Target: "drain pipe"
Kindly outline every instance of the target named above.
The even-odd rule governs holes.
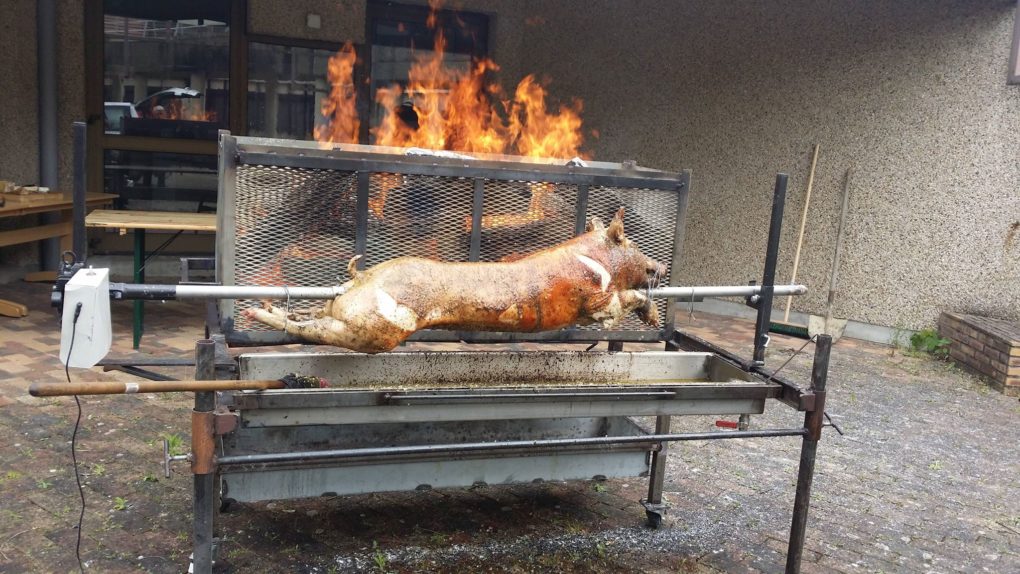
[[[37,46],[39,173],[38,185],[47,187],[54,191],[58,188],[58,141],[57,118],[57,73],[56,0],[37,0]],[[50,238],[40,242],[40,269],[58,269],[60,256],[60,238]],[[57,223],[60,218],[59,214],[45,213],[40,216],[43,224]]]

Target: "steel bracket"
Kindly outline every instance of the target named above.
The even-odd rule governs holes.
[[[225,409],[219,409],[214,414],[214,425],[213,423],[214,434],[218,436],[228,434],[234,431],[238,427],[239,421],[239,417],[238,413],[229,411]]]

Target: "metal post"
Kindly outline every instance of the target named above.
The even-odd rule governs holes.
[[[812,391],[815,397],[813,408],[805,413],[805,428],[807,432],[803,439],[787,558],[786,574],[798,574],[800,568],[806,532],[806,528],[817,448],[823,425],[823,417],[825,405],[826,384],[832,339],[829,335],[818,335],[811,378]]]
[[[475,178],[474,183],[473,191],[471,229],[469,248],[469,261],[480,261],[481,234],[481,224],[483,213],[485,180],[481,178]]]
[[[215,504],[214,418],[215,396],[213,392],[195,392],[195,404],[192,417],[192,471],[194,475],[193,522],[194,537],[193,570],[195,574],[207,574],[212,572],[213,552],[213,527]],[[215,342],[205,338],[196,343],[196,380],[212,380],[215,376]]]
[[[85,225],[86,207],[86,172],[87,168],[86,161],[86,140],[87,128],[85,122],[73,122],[73,129],[73,217],[72,249],[79,261],[85,261],[87,257],[87,242]]]
[[[648,525],[657,529],[661,524],[665,509],[662,498],[668,446],[669,442],[661,442],[659,451],[653,451],[651,455],[651,464],[647,498],[644,504]],[[670,433],[671,415],[661,415],[656,418],[655,435],[664,435]]]
[[[58,139],[57,116],[58,99],[57,92],[57,37],[56,30],[57,12],[55,0],[40,0],[37,4],[37,55],[38,91],[39,185],[48,187],[55,191],[58,186]],[[60,240],[55,238],[45,240],[41,243],[40,258],[41,269],[58,269],[60,260]],[[41,219],[44,224],[56,223],[60,216],[55,214],[42,214]]]
[[[145,280],[145,274],[144,270],[145,260],[145,229],[138,228],[134,230],[134,280],[136,284],[143,284]],[[144,301],[140,299],[134,301],[133,306],[133,348],[138,350],[143,330],[144,316]]]
[[[757,364],[764,364],[765,354],[772,308],[776,267],[778,256],[783,214],[788,177],[785,173],[777,174],[773,201],[763,277],[757,311],[754,346],[753,359]]]

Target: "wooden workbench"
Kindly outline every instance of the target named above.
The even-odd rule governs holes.
[[[12,217],[49,212],[67,212],[60,223],[48,224],[0,232],[0,247],[30,242],[55,237],[62,237],[62,248],[70,248],[70,240],[72,225],[70,218],[73,202],[71,194],[52,193],[23,195],[3,194],[5,205],[0,208],[0,218]],[[117,196],[112,194],[98,193],[88,193],[86,197],[86,207],[96,207],[111,203]]]
[[[216,231],[216,215],[212,213],[196,213],[144,211],[100,210],[95,210],[86,217],[86,226],[95,228],[118,229],[120,234],[124,235],[129,230],[141,229],[146,230],[181,231]]]
[[[71,194],[51,192],[24,195],[2,194],[4,205],[0,207],[0,218],[14,217],[51,212],[61,213],[60,223],[45,224],[4,231],[0,231],[0,247],[15,245],[57,237],[61,237],[61,251],[71,249],[71,244],[73,200]],[[27,306],[14,302],[0,299],[0,315],[19,317],[27,316]],[[98,193],[87,193],[86,198],[86,208],[102,206],[111,203],[117,196],[112,194]]]
[[[95,210],[85,218],[86,227],[105,229],[116,229],[122,236],[130,230],[134,232],[134,283],[144,283],[145,279],[144,269],[147,260],[158,253],[184,231],[197,231],[216,232],[216,214],[207,213],[107,210]],[[133,319],[133,348],[138,349],[144,327],[144,301],[134,300]],[[146,230],[171,231],[176,233],[161,246],[151,253],[145,253],[145,234]]]

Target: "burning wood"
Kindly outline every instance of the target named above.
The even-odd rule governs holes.
[[[413,257],[397,258],[360,273],[355,268],[357,258],[351,259],[348,269],[353,279],[345,285],[345,293],[325,306],[312,320],[294,320],[284,310],[270,306],[245,310],[242,314],[313,343],[334,345],[368,353],[389,351],[419,329],[436,328],[455,330],[533,332],[560,329],[576,324],[600,323],[609,328],[633,310],[647,324],[658,327],[658,310],[644,292],[666,274],[664,266],[645,256],[624,234],[622,208],[607,229],[596,217],[589,223],[588,232],[561,244],[508,263],[448,263]]]

